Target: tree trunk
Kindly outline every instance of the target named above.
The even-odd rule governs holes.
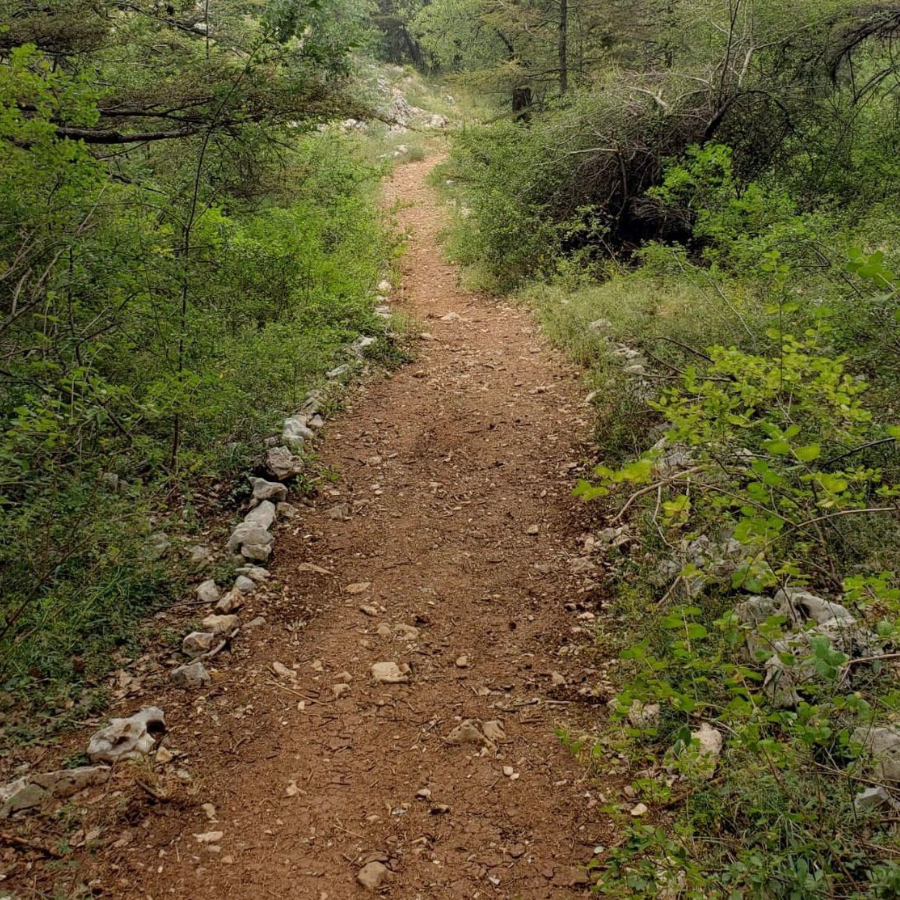
[[[532,104],[532,93],[530,87],[518,87],[513,90],[512,101],[513,112],[516,120],[527,121],[530,119],[530,111]]]
[[[414,67],[420,72],[426,72],[428,68],[425,63],[424,55],[418,42],[411,36],[406,28],[402,26],[401,31],[401,36],[406,47],[407,53]]]
[[[558,36],[559,91],[561,96],[567,92],[568,84],[568,0],[560,0],[560,8]]]

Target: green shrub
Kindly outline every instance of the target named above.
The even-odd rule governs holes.
[[[384,331],[371,309],[375,286],[394,248],[375,203],[379,171],[368,166],[352,142],[323,133],[292,140],[281,161],[287,183],[251,203],[227,193],[202,209],[192,231],[192,251],[185,267],[179,260],[177,228],[147,207],[150,194],[143,186],[114,183],[88,159],[64,164],[83,167],[95,181],[76,205],[58,212],[71,223],[41,222],[49,234],[60,228],[70,242],[63,264],[49,268],[47,303],[16,321],[8,337],[23,351],[10,356],[0,407],[0,508],[4,537],[0,557],[0,674],[10,690],[23,691],[36,684],[65,691],[65,683],[92,680],[111,660],[114,647],[133,645],[138,617],[169,602],[181,588],[183,547],[175,544],[165,567],[146,558],[142,547],[153,530],[188,536],[199,520],[169,513],[170,497],[189,497],[196,480],[233,476],[258,459],[263,440],[342,356],[342,348],[359,334]],[[31,171],[34,194],[51,193],[54,174]],[[102,193],[105,202],[92,211],[93,227],[81,236],[76,224]],[[22,201],[21,192],[6,191],[6,206]]]
[[[899,869],[884,856],[898,852],[892,834],[875,819],[863,829],[853,808],[853,795],[869,782],[853,761],[859,749],[849,739],[854,728],[900,710],[900,697],[887,664],[866,659],[891,652],[900,638],[900,596],[894,572],[873,571],[868,528],[857,528],[854,520],[882,522],[895,548],[900,533],[899,426],[879,420],[864,403],[867,383],[847,371],[848,359],[833,355],[827,319],[803,341],[771,328],[778,350],[767,357],[713,345],[650,405],[666,422],[664,444],[617,469],[602,466],[576,492],[620,512],[631,509],[646,555],[639,574],[639,602],[617,606],[631,640],[623,651],[618,708],[623,716],[635,701],[661,704],[659,723],[631,732],[670,760],[690,744],[690,732],[701,721],[714,721],[727,737],[715,779],[691,777],[675,785],[675,818],[671,829],[631,826],[627,843],[598,860],[603,869],[598,890],[613,896],[642,896],[677,886],[683,897],[889,897]],[[784,586],[809,586],[842,595],[867,635],[860,665],[841,641],[816,631],[776,655],[786,678],[797,678],[803,695],[786,702],[766,662],[776,651],[745,643],[754,630],[733,609],[751,593],[772,592]],[[702,535],[739,545],[727,580],[685,551]],[[767,642],[784,641],[790,632],[783,615],[773,615],[757,627]],[[657,577],[658,553],[675,559],[674,581]],[[677,462],[667,462],[665,452],[679,451]]]

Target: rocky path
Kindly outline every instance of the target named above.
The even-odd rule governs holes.
[[[393,898],[568,898],[582,894],[580,870],[596,843],[609,842],[595,787],[553,732],[576,715],[571,685],[586,676],[578,659],[566,654],[578,618],[564,607],[582,584],[567,573],[579,530],[570,469],[586,431],[576,373],[548,348],[525,311],[458,288],[456,271],[442,259],[437,240],[443,213],[426,180],[432,160],[402,166],[385,189],[411,239],[395,304],[424,323],[417,360],[387,378],[372,380],[352,396],[350,408],[330,422],[321,455],[337,477],[280,537],[272,574],[284,584],[280,603],[266,611],[267,623],[242,636],[243,650],[214,677],[215,690],[166,712],[170,731],[166,744],[190,770],[192,803],[162,804],[150,816],[137,815],[125,841],[102,851],[103,896],[157,898],[304,898],[340,900],[367,893],[361,878]]]

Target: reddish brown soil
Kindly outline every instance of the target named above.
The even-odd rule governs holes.
[[[214,688],[200,695],[148,691],[140,700],[164,704],[170,729],[166,744],[177,758],[146,773],[148,789],[123,802],[117,827],[105,827],[96,853],[82,855],[73,884],[94,882],[96,896],[123,898],[304,898],[333,900],[366,895],[355,876],[366,859],[382,859],[393,872],[383,892],[400,900],[451,898],[567,898],[583,895],[577,867],[590,859],[592,846],[610,841],[608,820],[597,810],[597,787],[553,732],[589,723],[596,710],[573,702],[575,686],[594,674],[571,650],[580,639],[571,605],[584,581],[569,576],[580,512],[571,496],[572,474],[587,427],[580,404],[578,376],[541,338],[526,311],[461,289],[437,246],[443,213],[426,180],[432,160],[401,167],[385,189],[411,239],[395,304],[422,322],[417,359],[388,377],[374,376],[351,395],[349,408],[330,421],[320,452],[339,479],[279,532],[272,572],[284,588],[263,612],[268,623],[238,636],[233,653],[216,658]],[[466,718],[502,721],[508,739],[494,749],[447,744],[451,730]],[[409,684],[374,684],[370,666],[382,660],[411,666]],[[418,640],[377,633],[379,625],[416,627]],[[334,700],[332,687],[344,671],[353,676],[346,694]],[[327,515],[341,501],[353,510],[346,522]],[[275,660],[296,671],[296,681],[271,673]],[[563,674],[571,687],[551,687],[551,672]],[[195,835],[219,831],[224,835],[205,845]],[[325,567],[332,575],[303,570],[303,562]],[[346,587],[367,582],[371,587],[352,594]],[[361,611],[361,604],[380,608],[374,617]],[[430,788],[430,801],[415,795]]]

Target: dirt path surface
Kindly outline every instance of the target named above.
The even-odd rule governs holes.
[[[206,696],[170,710],[167,746],[178,752],[196,802],[137,817],[126,841],[103,850],[103,896],[337,900],[367,893],[356,876],[373,859],[389,869],[381,889],[394,898],[565,898],[583,895],[577,866],[589,859],[595,843],[608,841],[608,824],[598,811],[596,789],[553,731],[575,714],[566,701],[585,672],[571,651],[577,616],[564,608],[582,583],[567,573],[579,530],[570,469],[586,431],[576,372],[544,344],[527,312],[462,290],[437,246],[443,211],[426,181],[432,160],[403,166],[385,188],[411,238],[395,303],[424,323],[418,359],[387,378],[374,378],[352,395],[349,408],[330,422],[321,455],[339,477],[280,535],[272,574],[284,584],[280,600],[265,610],[267,623],[243,635]],[[456,745],[447,740],[469,718],[494,741]],[[380,661],[410,668],[401,684],[375,682],[371,667]],[[272,674],[273,661],[292,669],[293,676]]]

